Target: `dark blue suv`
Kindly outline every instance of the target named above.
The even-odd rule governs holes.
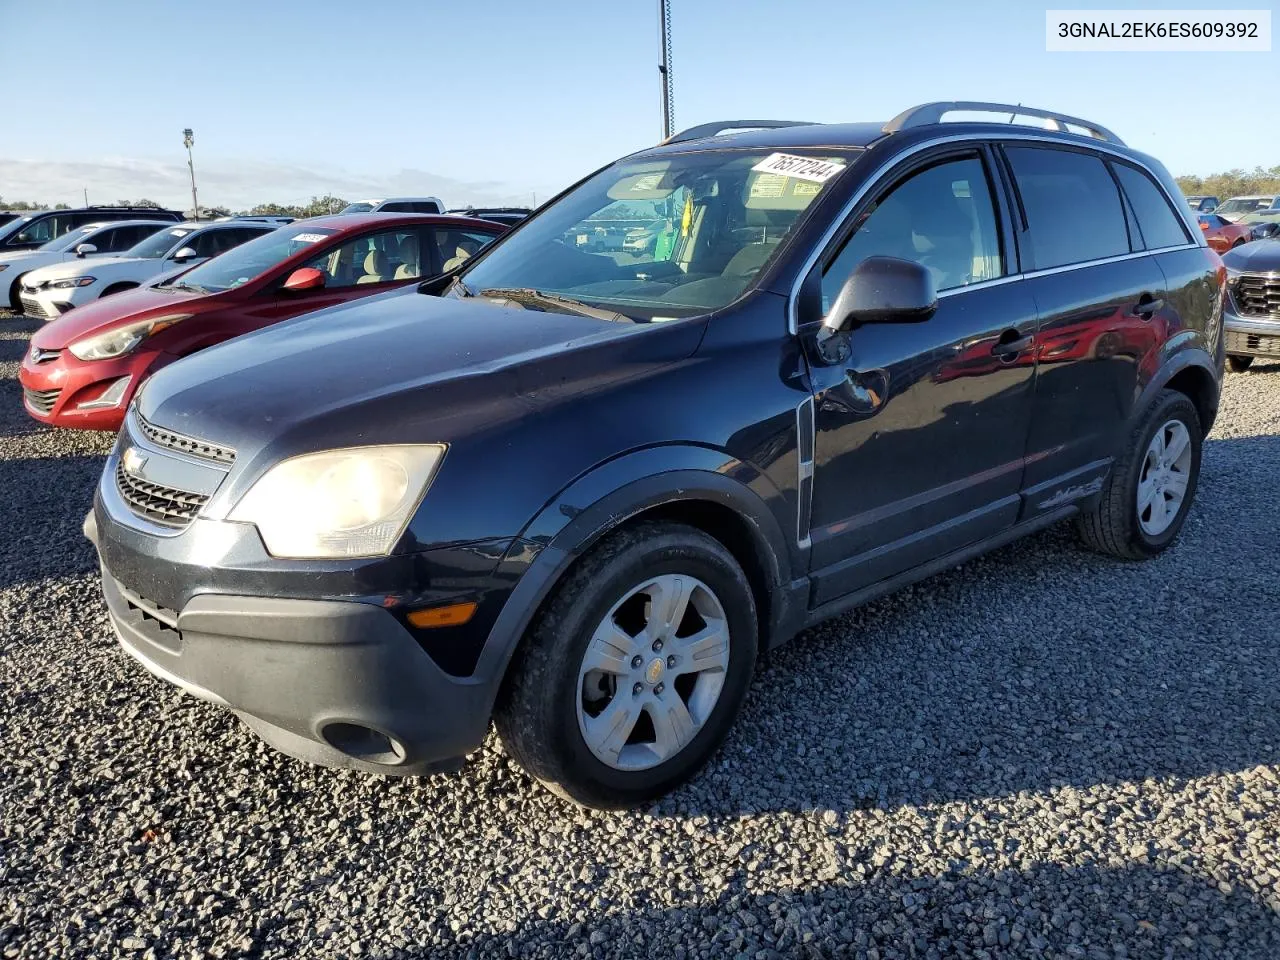
[[[1203,437],[1215,420],[1223,365],[1224,272],[1166,170],[1097,124],[1048,112],[981,102],[920,105],[885,124],[716,123],[693,129],[590,174],[487,249],[418,288],[312,314],[203,352],[159,371],[139,392],[108,462],[85,530],[100,552],[107,604],[124,648],[155,674],[232,711],[281,751],[319,763],[390,774],[449,770],[479,745],[493,720],[508,752],[539,780],[584,805],[643,803],[689,777],[707,760],[738,714],[759,654],[825,618],[1058,521],[1074,521],[1086,545],[1121,558],[1145,559],[1171,546],[1195,497]],[[983,114],[1030,116],[1034,126],[974,119]],[[601,242],[642,230],[645,244]]]

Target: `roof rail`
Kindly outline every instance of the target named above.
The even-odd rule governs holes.
[[[1108,129],[1091,121],[1051,111],[1031,107],[990,102],[964,101],[927,103],[907,109],[887,123],[883,128],[886,134],[921,126],[941,123],[945,114],[955,112],[979,112],[1009,114],[1009,123],[1019,116],[1042,118],[1053,122],[1057,131],[1069,133],[1068,124],[1082,129],[1093,138],[1124,146],[1124,142]]]
[[[688,128],[661,141],[661,145],[671,144],[712,137],[729,130],[764,129],[771,129],[794,126],[814,125],[811,121],[761,120],[750,121],[744,120],[727,120],[707,123]]]

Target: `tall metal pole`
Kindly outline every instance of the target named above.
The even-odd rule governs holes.
[[[673,80],[671,70],[671,31],[670,0],[658,0],[661,54],[661,61],[659,67],[663,115],[663,140],[669,138],[673,133]]]
[[[183,130],[184,138],[184,144],[188,150],[189,160],[189,168],[191,180],[193,211],[194,216],[197,221],[201,218],[198,204],[192,150],[194,139],[192,128],[187,128]]]

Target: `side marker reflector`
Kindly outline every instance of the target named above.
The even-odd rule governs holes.
[[[408,614],[406,619],[414,626],[420,628],[431,628],[462,625],[469,621],[477,608],[477,603],[472,601],[433,608],[417,610]]]

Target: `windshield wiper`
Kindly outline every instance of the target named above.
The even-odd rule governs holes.
[[[460,276],[454,278],[453,285],[460,290],[463,297],[474,297],[476,295]]]
[[[168,289],[177,290],[184,290],[197,293],[206,294],[210,292],[208,289],[198,285],[193,285],[180,282],[165,284]]]
[[[479,296],[488,298],[503,299],[528,307],[542,308],[547,311],[578,315],[616,322],[635,322],[633,318],[617,311],[594,307],[577,300],[559,295],[539,291],[533,288],[488,288],[480,291]]]

